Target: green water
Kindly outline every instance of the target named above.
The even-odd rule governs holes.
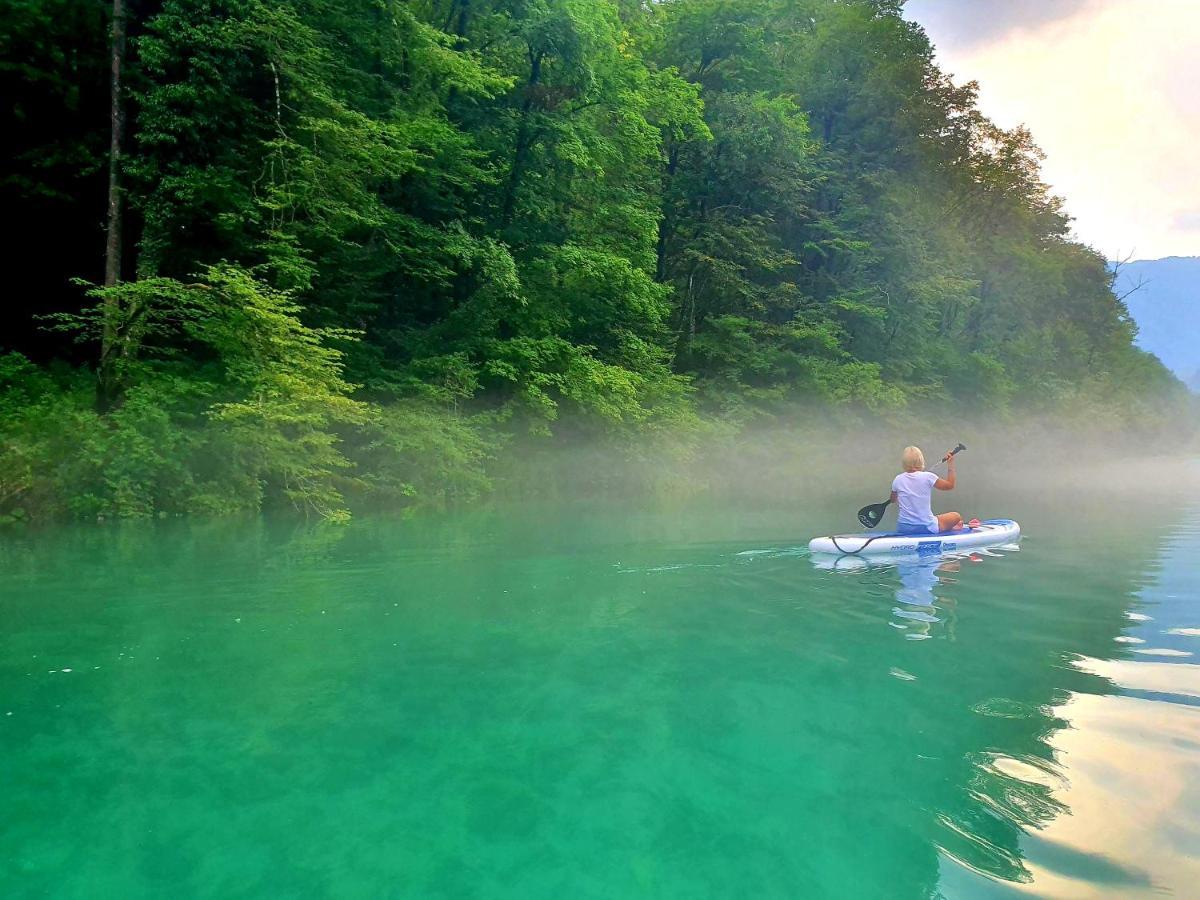
[[[0,798],[0,893],[7,897],[944,897],[1193,895],[1200,876],[1200,511],[1173,499],[1085,509],[1069,524],[1046,498],[1029,495],[980,511],[1019,518],[1026,532],[1020,551],[929,567],[823,571],[798,546],[847,517],[841,507],[772,503],[594,504],[507,508],[322,529],[253,521],[75,528],[0,536]]]

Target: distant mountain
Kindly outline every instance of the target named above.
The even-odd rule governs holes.
[[[1157,356],[1195,391],[1200,392],[1200,257],[1169,257],[1163,259],[1134,261],[1120,266],[1116,287],[1118,296],[1128,294],[1125,301],[1139,330],[1137,345]]]

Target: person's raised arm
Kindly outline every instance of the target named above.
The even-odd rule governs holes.
[[[955,458],[952,451],[948,458],[948,469],[946,478],[938,478],[934,485],[936,489],[944,491],[950,491],[954,489],[956,484],[956,479]]]

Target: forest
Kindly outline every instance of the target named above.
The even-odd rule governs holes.
[[[771,424],[800,431],[818,420],[899,422],[932,410],[1012,422],[1027,416],[1156,436],[1195,412],[1185,388],[1152,356],[1134,347],[1135,329],[1103,255],[1073,240],[1062,203],[1040,179],[1041,152],[1026,129],[1003,130],[979,112],[976,85],[956,83],[937,67],[929,39],[892,0],[1,0],[0,49],[4,142],[0,192],[8,223],[5,299],[0,316],[0,515],[10,520],[220,514],[282,507],[337,521],[356,510],[469,500],[493,490],[498,472],[533,466],[547,447],[618,461],[638,453],[671,470],[748,430]]]

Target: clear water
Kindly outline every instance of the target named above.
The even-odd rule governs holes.
[[[1069,523],[1046,497],[1014,497],[980,512],[1021,519],[1026,535],[1019,552],[919,567],[823,571],[801,549],[807,537],[847,518],[845,510],[698,503],[630,508],[590,504],[512,508],[401,520],[360,520],[345,529],[225,522],[82,528],[0,535],[0,893],[8,897],[830,897],[1195,896],[1200,864],[1200,511],[1171,499],[1082,510]]]

